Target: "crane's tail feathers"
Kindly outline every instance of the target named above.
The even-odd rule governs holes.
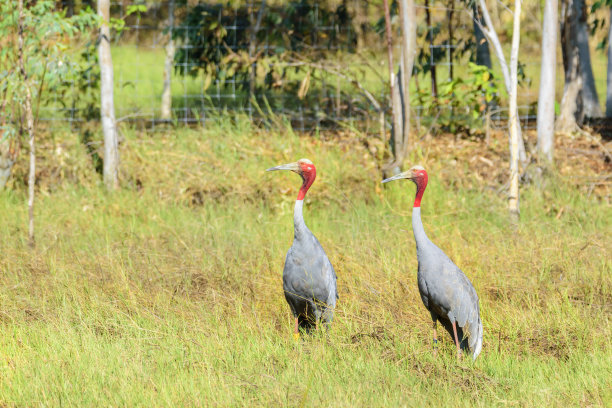
[[[482,343],[483,337],[482,335],[483,331],[483,327],[480,318],[478,318],[477,322],[470,324],[469,322],[464,328],[469,340],[469,349],[472,351],[473,359],[474,361],[480,353],[482,348]]]
[[[481,320],[479,318],[478,325],[478,332],[476,337],[476,341],[474,347],[472,347],[473,353],[473,360],[477,360],[476,359],[480,353],[482,348],[483,336],[483,328]]]

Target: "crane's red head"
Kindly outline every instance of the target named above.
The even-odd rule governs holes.
[[[316,177],[316,169],[314,165],[310,160],[306,159],[301,159],[296,162],[288,164],[282,165],[267,169],[266,171],[287,170],[293,171],[301,176],[303,180],[302,186],[298,194],[297,200],[303,200],[306,193],[314,181]]]
[[[420,207],[421,200],[424,192],[427,185],[428,179],[428,174],[422,166],[418,165],[413,167],[409,170],[387,179],[383,180],[382,183],[400,179],[408,179],[412,181],[416,184],[417,188],[416,196],[414,203],[414,207]]]

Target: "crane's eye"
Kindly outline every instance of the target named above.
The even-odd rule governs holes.
[[[300,167],[303,172],[312,172],[314,168],[315,167],[311,164],[304,163],[300,163]]]

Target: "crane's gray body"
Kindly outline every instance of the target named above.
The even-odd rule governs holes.
[[[295,205],[294,216],[294,241],[286,256],[283,274],[283,286],[286,299],[290,306],[294,316],[298,319],[300,326],[307,329],[312,327],[316,321],[322,320],[329,324],[332,320],[337,297],[336,274],[325,252],[317,239],[305,225],[302,214],[303,200],[298,200]]]
[[[416,243],[418,266],[418,285],[421,298],[426,308],[430,311],[433,321],[440,321],[454,340],[452,322],[455,321],[457,326],[457,333],[462,350],[470,349],[475,360],[482,349],[483,329],[479,311],[479,299],[473,286],[466,276],[448,257],[443,251],[430,241],[425,232],[421,220],[420,207],[413,207],[412,224]]]

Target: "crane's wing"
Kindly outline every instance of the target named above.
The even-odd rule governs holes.
[[[439,316],[447,316],[450,322],[456,321],[466,339],[467,343],[475,358],[480,351],[482,344],[482,326],[479,308],[479,300],[475,289],[465,274],[436,246],[432,244],[429,252],[424,255],[423,278],[426,279],[427,293],[429,304],[425,305]],[[452,329],[447,329],[452,336]]]
[[[334,308],[337,296],[336,283],[336,274],[329,260],[317,239],[310,232],[304,240],[295,240],[292,246],[287,254],[283,276],[284,285],[286,291],[291,291],[305,300],[309,300],[318,303],[323,303]]]
[[[453,278],[449,280],[453,283],[454,288],[449,316],[454,318],[466,337],[470,348],[474,355],[474,360],[480,352],[482,344],[482,323],[480,318],[479,301],[476,291],[472,284],[465,274],[453,263],[452,266],[454,270],[452,274]]]
[[[325,289],[324,289],[327,294],[327,303],[334,307],[337,299],[339,298],[337,291],[337,276],[333,267],[330,261],[320,243],[316,237],[312,234],[313,245],[319,253],[319,259],[323,260],[322,271],[322,283],[324,283]]]

